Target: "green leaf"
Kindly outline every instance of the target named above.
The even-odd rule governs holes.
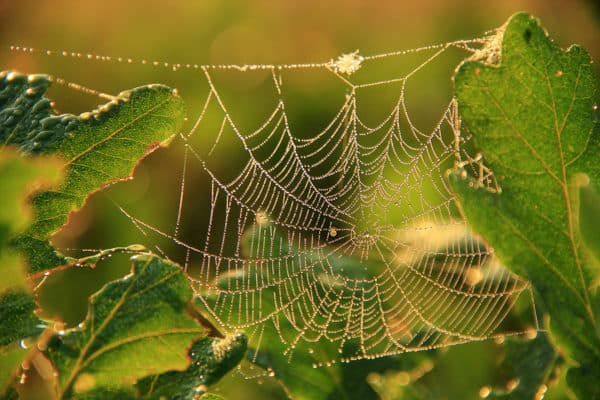
[[[589,363],[570,369],[567,373],[567,382],[573,389],[576,394],[578,399],[596,399],[600,398],[600,385],[598,379],[600,376],[600,365],[597,363]]]
[[[11,247],[20,252],[23,257],[27,260],[27,269],[31,274],[42,271],[48,270],[52,268],[71,263],[73,260],[63,255],[52,246],[48,240],[42,240],[26,235],[20,235],[10,241]]]
[[[13,388],[15,387],[10,387],[5,393],[0,392],[0,400],[17,400],[19,399],[19,395],[17,391]]]
[[[380,399],[385,400],[395,400],[399,399],[406,400],[416,400],[437,399],[441,397],[440,395],[435,395],[425,384],[420,382],[421,377],[434,368],[434,362],[428,356],[422,356],[417,360],[415,352],[408,356],[412,358],[408,363],[403,359],[403,366],[401,370],[387,370],[380,373],[375,372],[368,375],[367,379],[369,383],[376,391]],[[444,398],[448,397],[448,393],[443,393]]]
[[[129,400],[140,399],[133,387],[112,388],[110,387],[100,387],[102,388],[93,389],[84,393],[78,393],[77,396],[72,396],[78,400],[110,400],[114,399],[125,400]]]
[[[57,116],[52,113],[51,101],[43,95],[51,84],[49,77],[45,75],[24,75],[16,72],[2,71],[0,75],[0,142],[3,146],[12,145],[19,147],[22,152],[29,154],[54,152],[63,139],[66,133],[72,131],[78,124],[78,118],[73,115],[67,115]]]
[[[0,297],[0,316],[2,323],[0,326],[0,349],[10,344],[17,342],[22,339],[37,335],[41,330],[39,326],[40,320],[32,313],[37,307],[32,297],[23,291],[5,291]]]
[[[188,353],[192,361],[189,367],[184,371],[170,371],[163,374],[142,379],[137,385],[144,398],[160,399],[165,398],[176,400],[194,400],[199,394],[209,390],[207,386],[216,382],[241,361],[246,351],[247,345],[247,337],[242,334],[236,334],[221,338],[202,338],[194,343]]]
[[[534,340],[519,338],[507,338],[504,344],[505,354],[502,362],[499,368],[503,371],[507,378],[507,387],[494,389],[488,398],[493,399],[534,399],[540,388],[547,384],[548,380],[552,378],[558,358],[548,338],[545,334],[539,333]]]
[[[68,114],[57,116],[51,114],[51,102],[43,95],[50,84],[49,77],[42,75],[27,75],[3,72],[0,76],[0,140],[5,144],[18,144],[22,151],[29,153],[41,152],[59,154],[64,160],[65,182],[55,191],[48,191],[37,194],[33,199],[36,220],[27,235],[40,240],[45,240],[65,223],[70,212],[80,208],[90,194],[115,182],[130,178],[133,169],[141,158],[158,145],[167,143],[180,128],[184,118],[183,101],[174,90],[162,85],[149,85],[122,92],[106,104],[93,111],[76,116]]]
[[[347,363],[335,363],[331,364],[322,360],[331,360],[337,353],[337,346],[324,339],[310,345],[304,342],[298,343],[291,357],[286,351],[288,346],[281,342],[275,327],[266,327],[262,333],[262,342],[261,347],[256,354],[254,349],[250,352],[249,359],[267,370],[269,374],[280,380],[293,399],[378,399],[377,394],[367,380],[369,374],[375,372],[382,372],[402,367],[397,357],[386,357],[373,360],[358,360]],[[282,324],[279,328],[285,334],[290,334],[297,331],[287,324]],[[271,304],[267,304],[263,296],[263,312],[269,312]],[[355,350],[353,343],[349,343],[345,350],[350,353]],[[323,363],[318,367],[313,366]]]
[[[58,184],[61,177],[58,160],[45,157],[26,159],[8,149],[0,149],[0,194],[0,233],[3,245],[9,237],[27,228],[31,220],[31,210],[26,200],[36,190]]]
[[[20,344],[27,338],[36,337],[43,331],[43,323],[35,316],[34,311],[37,307],[32,296],[23,290],[17,290],[15,291],[6,291],[0,294],[0,320],[2,323],[0,326],[0,372],[0,395],[10,382],[16,370],[23,360],[27,353],[26,348]]]
[[[193,340],[205,334],[205,330],[188,313],[193,292],[180,266],[151,255],[133,256],[133,270],[130,275],[106,285],[91,298],[88,314],[85,321],[79,327],[63,332],[59,332],[51,338],[45,353],[53,363],[59,375],[56,391],[59,398],[69,397],[72,393],[81,394],[94,389],[119,390],[124,386],[131,385],[142,377],[172,370],[184,370],[189,366],[187,351]]]
[[[114,182],[130,178],[133,169],[154,144],[167,142],[180,128],[184,117],[183,101],[170,88],[160,85],[150,85],[120,93],[113,102],[102,106],[88,117],[84,114],[79,118],[79,122],[75,130],[66,134],[57,151],[65,160],[66,179],[57,191],[42,192],[34,197],[33,202],[36,212],[36,219],[30,233],[33,237],[46,238],[66,222],[69,212],[80,208],[89,194]]]
[[[66,221],[69,212],[81,207],[89,194],[116,181],[129,178],[135,165],[154,145],[167,142],[180,127],[183,120],[183,103],[173,90],[161,85],[151,85],[118,94],[111,102],[88,114],[52,116],[51,104],[44,94],[50,84],[49,78],[42,75],[27,76],[16,73],[0,73],[0,139],[4,145],[18,145],[23,153],[56,153],[64,157],[65,182],[58,190],[39,193],[33,198],[36,221],[28,232],[12,241],[11,245],[28,256],[31,272],[38,273],[54,267],[61,269],[74,263],[93,264],[106,256],[105,252],[80,260],[73,260],[60,255],[49,243],[47,238]],[[134,395],[130,387],[123,386],[145,376],[170,371],[153,382],[154,393],[186,393],[192,384],[200,385],[217,379],[237,363],[245,350],[245,336],[235,337],[235,345],[229,352],[218,346],[211,346],[222,352],[208,357],[211,350],[205,349],[195,357],[189,354],[196,362],[188,367],[189,361],[186,355],[189,345],[204,331],[188,313],[191,290],[180,267],[151,256],[138,256],[134,262],[134,273],[129,279],[108,284],[93,298],[86,322],[80,327],[56,335],[51,339],[46,353],[53,362],[60,376],[57,391],[59,397],[69,396],[74,392],[80,398],[98,398],[129,397]],[[140,251],[138,245],[106,251]],[[208,346],[207,338],[196,343],[192,349]],[[170,377],[187,386],[172,386],[168,381]]]
[[[223,397],[212,393],[206,393],[200,397],[200,400],[225,400]]]
[[[514,15],[499,32],[502,43],[499,65],[491,65],[475,60],[464,62],[455,74],[455,89],[463,122],[497,178],[502,189],[500,193],[494,193],[481,187],[476,177],[461,178],[460,170],[450,178],[465,215],[472,226],[490,242],[504,265],[529,280],[550,314],[551,332],[570,357],[582,362],[600,359],[600,333],[592,305],[593,292],[589,290],[593,279],[590,261],[582,247],[578,216],[578,188],[589,180],[596,185],[600,182],[600,138],[594,101],[596,89],[590,58],[583,48],[572,46],[565,52],[553,42],[535,18],[522,13]],[[499,41],[494,39],[478,58],[490,60],[489,54],[497,54]]]
[[[7,149],[0,149],[0,220],[0,271],[2,278],[0,282],[0,358],[0,395],[5,390],[27,353],[19,344],[22,339],[38,336],[42,322],[33,314],[36,307],[33,297],[29,293],[29,286],[26,281],[21,258],[8,246],[9,238],[26,228],[30,220],[31,214],[26,199],[35,189],[57,183],[60,176],[56,160],[46,158],[26,159]]]
[[[579,193],[580,205],[579,215],[580,227],[583,240],[597,261],[600,260],[600,235],[598,235],[598,228],[600,225],[600,195],[596,189],[590,185],[582,186]]]

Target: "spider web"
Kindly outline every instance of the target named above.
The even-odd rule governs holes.
[[[450,49],[459,49],[469,56],[484,59],[495,53],[484,47],[494,39],[486,38],[363,57],[357,51],[323,63],[276,65],[185,65],[140,61],[175,70],[186,69],[199,71],[207,93],[191,129],[178,135],[171,147],[183,148],[176,218],[170,228],[150,221],[134,209],[119,208],[144,237],[145,244],[184,265],[199,300],[218,327],[226,331],[246,331],[255,350],[271,345],[262,341],[276,336],[291,359],[297,351],[312,353],[318,346],[337,349],[337,354],[325,354],[315,366],[447,346],[497,336],[503,321],[528,284],[498,265],[491,248],[470,231],[446,182],[445,171],[452,166],[469,168],[487,190],[500,191],[492,173],[485,168],[479,155],[472,157],[466,152],[456,100],[451,97],[440,110],[436,123],[424,130],[411,120],[407,100],[408,83]],[[332,118],[310,125],[320,128],[296,130],[285,108],[286,71],[320,70],[340,81],[346,87]],[[269,74],[267,90],[276,101],[260,124],[250,128],[237,121],[217,81],[220,75],[258,72]],[[358,108],[364,91],[376,87],[392,88],[395,97],[391,112],[374,124],[363,120]],[[406,57],[424,53],[424,59],[402,74],[381,80],[355,81],[355,73],[389,59]],[[131,63],[135,60],[87,55],[88,59]],[[201,197],[189,189],[191,185],[203,185]],[[66,53],[71,57],[87,58],[80,53]]]

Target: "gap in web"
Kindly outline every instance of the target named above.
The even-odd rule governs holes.
[[[48,55],[127,68],[146,66],[179,72],[183,83],[175,84],[177,74],[164,74],[166,83],[177,87],[191,110],[186,127],[169,149],[153,152],[137,169],[134,181],[117,185],[91,201],[104,202],[72,246],[68,232],[54,239],[60,246],[105,248],[136,242],[180,263],[188,273],[200,300],[217,326],[227,332],[243,330],[249,335],[255,361],[267,343],[281,342],[279,348],[291,361],[297,352],[309,356],[315,367],[433,348],[504,335],[502,326],[514,303],[529,286],[499,266],[490,249],[465,226],[443,176],[446,170],[457,164],[481,170],[481,163],[464,153],[456,104],[452,99],[450,77],[459,60],[470,55],[482,40],[471,40],[375,56],[346,55],[341,61],[287,65],[231,65],[199,66],[53,51]],[[127,220],[129,228],[98,244],[97,226],[116,217]],[[59,76],[57,94],[64,89],[106,98],[102,90],[88,90]],[[30,55],[39,51],[21,48],[13,50]]]

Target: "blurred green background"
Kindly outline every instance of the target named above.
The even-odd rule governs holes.
[[[197,72],[121,63],[107,63],[8,51],[10,45],[188,64],[322,62],[357,49],[368,55],[481,36],[485,32],[499,26],[514,12],[524,10],[537,16],[563,48],[572,43],[584,45],[595,60],[600,60],[600,7],[595,1],[513,0],[499,2],[422,0],[417,2],[340,0],[326,1],[311,0],[297,1],[256,0],[242,1],[164,1],[148,0],[95,2],[72,0],[32,1],[0,0],[0,62],[3,69],[15,69],[29,73],[46,73],[107,93],[115,93],[142,84],[158,82],[178,88],[188,106],[190,121],[198,114],[206,95],[206,83]],[[120,183],[93,197],[82,211],[72,217],[68,226],[53,242],[69,254],[78,255],[86,248],[97,249],[139,243],[139,233],[115,206],[115,202],[166,227],[175,222],[182,151],[174,149],[155,153],[142,163],[133,182]],[[421,391],[432,398],[463,399],[478,398],[479,389],[485,385],[503,385],[505,377],[498,368],[502,347],[490,341],[459,346],[442,352],[433,370],[420,378]],[[39,295],[47,316],[64,320],[68,326],[74,326],[85,317],[88,296],[109,280],[122,276],[130,267],[122,260],[94,270],[72,270],[52,277]],[[295,124],[301,129],[315,129],[339,104],[340,84],[324,74],[309,72],[289,76],[286,99],[294,110]],[[451,54],[417,79],[410,95],[414,105],[412,118],[424,124],[435,120],[451,93],[451,72],[462,55]],[[256,73],[251,76],[231,75],[218,81],[225,95],[233,100],[237,119],[250,126],[264,117],[272,98],[258,96],[264,88],[265,74]],[[284,398],[285,394],[273,378],[246,379],[234,373],[214,389],[232,399],[261,398]],[[55,84],[49,94],[60,112],[81,112],[96,106],[102,100]],[[379,106],[389,101],[385,92],[374,92],[363,111],[364,118],[376,120],[390,110]],[[207,189],[200,184],[188,188],[190,195],[199,202],[208,199]],[[565,398],[564,387],[550,387],[546,398]],[[394,67],[410,69],[416,61],[400,59]],[[33,376],[31,386],[36,388],[41,378]],[[236,161],[223,159],[223,169]],[[428,354],[401,356],[424,359]],[[32,398],[43,396],[43,392],[32,392]]]

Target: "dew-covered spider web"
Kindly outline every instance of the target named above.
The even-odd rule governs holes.
[[[186,65],[64,52],[65,56],[103,61],[145,64],[193,72],[203,95],[194,115],[190,112],[190,127],[174,137],[171,147],[181,152],[181,164],[163,166],[177,188],[170,205],[163,207],[169,217],[157,219],[132,206],[118,206],[140,235],[140,243],[182,264],[209,318],[223,331],[246,331],[253,349],[278,348],[291,359],[299,352],[311,354],[316,366],[447,346],[504,334],[503,321],[524,291],[530,294],[527,283],[505,270],[493,256],[493,250],[469,229],[447,182],[446,171],[453,167],[470,168],[485,190],[499,191],[501,187],[478,155],[469,155],[467,135],[462,131],[457,102],[450,94],[440,106],[431,101],[429,125],[414,121],[409,103],[412,93],[425,98],[436,87],[421,84],[429,80],[430,67],[450,51],[489,61],[498,57],[490,37],[371,56],[353,52],[322,63],[278,65]],[[299,102],[286,96],[286,84],[293,74],[314,74],[339,83],[339,90],[324,95],[336,106],[321,119],[292,116]],[[245,78],[252,82],[261,77],[250,96],[226,88],[245,85]],[[160,196],[165,189],[158,184],[147,193],[148,198]],[[367,121],[364,115],[381,106],[380,118]],[[238,111],[244,106],[253,110],[254,121]],[[388,99],[386,108],[372,100],[381,94]],[[443,80],[450,82],[452,66]]]

